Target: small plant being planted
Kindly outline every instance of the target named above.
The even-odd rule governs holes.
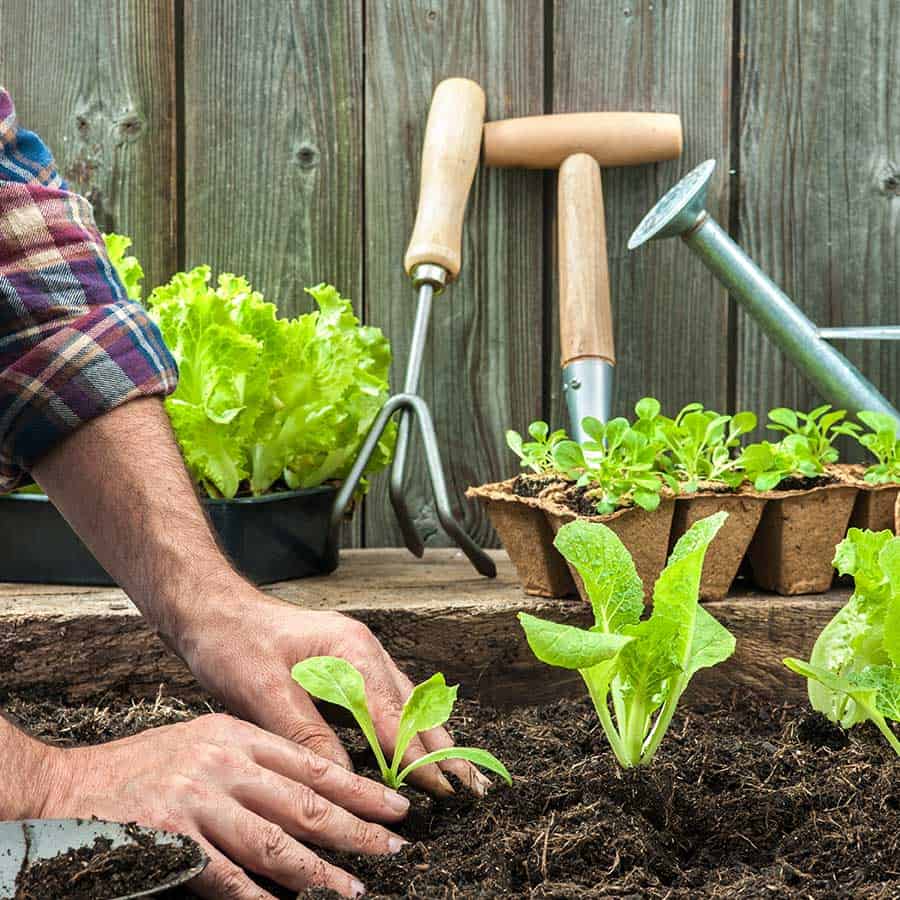
[[[855,586],[854,595],[817,637],[809,662],[792,657],[783,660],[788,668],[808,679],[810,700],[813,707],[846,729],[865,721],[872,721],[900,757],[900,745],[887,720],[900,721],[900,540],[889,531],[873,532],[851,528],[847,537],[837,547],[834,564],[841,574],[852,576]]]
[[[725,596],[734,580],[761,518],[767,500],[750,491],[738,491],[746,476],[737,455],[741,437],[757,428],[756,414],[746,411],[730,416],[705,409],[699,402],[686,405],[673,419],[661,418],[661,430],[672,473],[679,480],[681,490],[676,499],[669,545],[670,550],[695,522],[724,509],[729,513],[728,519],[717,535],[703,570],[700,592],[702,600],[717,600]]]
[[[676,545],[667,564],[653,588],[653,606],[649,618],[642,620],[644,590],[630,554],[614,532],[600,523],[576,521],[562,527],[556,537],[556,546],[580,575],[593,610],[595,624],[590,630],[554,623],[522,613],[518,614],[532,652],[545,663],[579,671],[585,682],[606,737],[619,763],[626,768],[650,764],[663,739],[679,702],[692,677],[699,669],[716,665],[730,657],[736,645],[733,636],[697,602],[704,558],[710,544],[728,516],[722,512],[695,523]]]
[[[410,743],[417,734],[442,725],[449,719],[456,701],[458,686],[447,686],[443,674],[438,673],[416,686],[404,705],[398,727],[393,756],[389,765],[377,736],[367,703],[363,676],[351,663],[338,657],[320,656],[301,661],[292,668],[292,676],[311,696],[337,705],[350,712],[358,724],[373,752],[383,781],[388,787],[399,788],[405,783],[409,775],[419,767],[452,758],[465,759],[500,775],[509,784],[512,778],[503,763],[486,750],[466,747],[450,747],[431,752],[402,767],[403,757]]]
[[[806,413],[779,408],[769,412],[770,428],[787,434],[779,443],[763,442],[747,446],[739,458],[739,463],[756,490],[766,494],[768,501],[748,553],[754,581],[761,587],[783,594],[819,593],[829,589],[833,576],[831,561],[833,549],[845,535],[858,491],[856,487],[837,477],[829,467],[838,461],[838,450],[834,445],[838,435],[857,436],[860,427],[845,421],[846,413],[824,405]]]

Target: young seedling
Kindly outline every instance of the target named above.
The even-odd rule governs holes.
[[[876,457],[877,463],[866,469],[864,477],[867,482],[874,484],[896,483],[900,482],[900,440],[897,435],[897,421],[888,414],[871,411],[861,411],[856,416],[871,430],[858,436],[859,443]]]
[[[777,408],[770,411],[768,415],[770,422],[767,427],[772,430],[783,432],[789,436],[800,435],[806,438],[811,454],[822,467],[838,461],[838,450],[833,445],[839,434],[857,438],[861,428],[854,423],[844,421],[846,416],[846,410],[832,410],[831,405],[825,404],[805,413],[784,408]]]
[[[824,466],[816,456],[810,447],[808,438],[798,434],[791,434],[776,444],[765,441],[748,445],[739,456],[736,463],[737,470],[743,472],[748,480],[752,482],[757,491],[766,491],[773,490],[787,478],[796,477],[816,478],[824,473]]]
[[[650,764],[666,733],[678,703],[692,676],[701,668],[712,667],[734,653],[735,638],[699,604],[698,597],[703,561],[708,547],[728,515],[724,511],[696,522],[677,543],[654,588],[651,617],[643,620],[643,587],[630,555],[614,532],[602,524],[574,520],[559,530],[554,544],[580,575],[593,609],[595,626],[585,629],[554,623],[520,612],[519,619],[533,653],[546,664],[580,671],[607,739],[620,765],[626,768]]]
[[[900,721],[900,539],[888,531],[874,532],[851,528],[847,536],[837,547],[834,564],[840,574],[853,576],[855,589],[848,602],[822,631],[816,641],[809,662],[789,657],[783,661],[788,668],[808,679],[809,698],[814,708],[847,729],[863,721],[872,721],[900,757],[900,743],[886,720]]]
[[[733,416],[725,415],[704,409],[701,403],[692,403],[685,406],[674,419],[663,419],[661,429],[665,445],[673,460],[673,470],[686,492],[695,492],[700,481],[723,483],[734,489],[743,481],[744,476],[732,451],[739,446],[740,437],[756,429],[757,417],[751,412],[740,412]]]
[[[395,743],[395,750],[389,765],[376,733],[374,724],[368,709],[363,676],[351,663],[338,657],[318,656],[297,663],[292,669],[292,676],[311,696],[338,705],[351,713],[365,736],[374,754],[384,783],[392,788],[400,788],[411,773],[419,767],[453,758],[468,760],[500,775],[508,784],[512,778],[503,763],[486,750],[456,746],[431,752],[401,768],[403,756],[416,734],[443,725],[449,718],[456,700],[458,686],[447,686],[443,674],[438,673],[416,686],[403,707]]]
[[[542,421],[535,421],[529,425],[528,432],[533,440],[525,442],[519,432],[510,429],[505,434],[508,447],[520,458],[522,467],[538,474],[550,473],[556,471],[553,459],[553,450],[556,445],[567,439],[566,433],[562,428],[551,432],[547,423]]]

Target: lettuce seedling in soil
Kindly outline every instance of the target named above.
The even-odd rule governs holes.
[[[682,488],[688,492],[697,491],[699,481],[721,483],[735,489],[745,478],[732,451],[739,446],[740,437],[756,429],[757,419],[753,412],[744,411],[731,416],[704,409],[701,403],[691,403],[682,408],[674,419],[662,419],[661,429],[665,446],[672,459],[672,470],[681,483]]]
[[[505,437],[508,447],[519,457],[523,469],[527,469],[536,474],[543,474],[554,473],[556,469],[553,458],[553,450],[556,445],[568,438],[564,429],[559,429],[551,432],[548,424],[543,421],[534,421],[528,427],[528,433],[533,440],[525,442],[520,433],[514,430],[507,430]]]
[[[569,440],[560,441],[555,447],[553,453],[555,466],[578,486],[587,488],[598,514],[607,514],[632,503],[648,511],[654,510],[659,506],[661,493],[666,485],[677,491],[677,480],[667,473],[659,471],[658,458],[662,444],[660,436],[647,425],[649,419],[640,419],[634,427],[624,418],[614,418],[605,424],[593,417],[585,417],[581,424],[589,439],[582,444]]]
[[[746,446],[738,458],[737,467],[758,491],[767,491],[775,489],[790,479],[818,479],[825,473],[824,466],[812,451],[807,437],[797,434],[793,434],[776,443],[764,441]]]
[[[805,413],[784,408],[777,408],[770,411],[768,415],[770,422],[767,426],[770,430],[780,431],[790,436],[800,435],[806,438],[810,453],[822,467],[837,462],[839,456],[837,448],[833,446],[837,436],[844,435],[856,438],[861,430],[857,424],[845,421],[846,410],[832,410],[831,405],[825,404]]]
[[[368,709],[363,676],[351,663],[338,657],[318,656],[298,662],[292,669],[292,676],[311,696],[340,706],[352,714],[373,751],[383,782],[393,788],[400,788],[412,772],[422,766],[453,758],[465,759],[500,775],[509,784],[512,778],[503,763],[486,750],[456,746],[431,752],[402,768],[402,758],[410,743],[417,734],[442,725],[449,719],[456,701],[458,686],[447,686],[443,674],[438,673],[416,686],[404,705],[398,727],[393,757],[389,766],[379,741]]]
[[[867,720],[875,724],[899,756],[900,744],[886,720],[900,721],[900,539],[888,531],[875,532],[851,528],[847,536],[837,547],[834,564],[840,574],[853,576],[855,589],[848,602],[822,631],[815,642],[809,662],[794,658],[784,659],[786,667],[808,679],[811,705],[832,721],[848,728]]]
[[[700,669],[713,666],[732,656],[736,639],[698,602],[702,566],[707,548],[728,516],[722,511],[695,523],[679,540],[654,587],[652,613],[643,621],[643,587],[630,554],[613,531],[600,523],[575,521],[560,528],[554,544],[580,576],[592,606],[595,624],[589,629],[557,624],[520,612],[519,618],[533,653],[546,664],[579,671],[587,687],[605,735],[619,763],[625,768],[650,764],[665,735],[679,701],[694,674]]]
[[[891,415],[873,411],[862,411],[856,415],[870,430],[857,436],[859,443],[875,456],[877,463],[867,468],[864,474],[865,481],[875,484],[900,483],[900,440],[897,435],[897,422]]]

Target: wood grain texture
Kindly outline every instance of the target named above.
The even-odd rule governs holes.
[[[366,320],[385,328],[395,347],[393,385],[401,385],[417,300],[402,265],[414,218],[425,120],[435,85],[447,76],[475,79],[486,90],[488,119],[543,112],[543,4],[538,0],[463,0],[447,5],[418,0],[384,0],[367,4],[366,45],[365,189],[366,193]],[[461,278],[436,300],[420,391],[432,409],[442,446],[449,489],[467,530],[481,543],[493,539],[490,526],[482,510],[462,497],[467,486],[496,479],[511,469],[511,457],[502,439],[505,427],[520,427],[541,414],[541,176],[536,173],[481,170],[476,177],[464,228]],[[421,533],[429,546],[446,543],[428,487],[418,438],[413,440],[406,490]],[[376,482],[366,506],[366,545],[395,545],[401,541],[386,495],[386,478]]]
[[[38,132],[55,154],[60,171],[74,189],[85,195],[92,204],[100,230],[122,232],[134,238],[134,250],[144,266],[147,285],[159,284],[177,268],[176,210],[174,0],[65,0],[0,0],[0,81],[11,91],[22,125]]]
[[[715,156],[720,163],[715,179],[713,213],[724,217],[728,210],[729,122],[731,63],[731,4],[710,0],[671,4],[650,0],[622,3],[599,3],[594,0],[560,0],[554,4],[553,65],[553,112],[616,111],[672,112],[682,115],[685,151],[680,159],[660,164],[603,170],[612,307],[617,355],[613,413],[632,415],[635,401],[648,394],[658,397],[668,411],[695,399],[717,408],[726,407],[728,354],[726,294],[678,242],[658,243],[636,252],[627,252],[626,241],[635,226],[663,192],[701,160]],[[558,339],[545,343],[553,424],[565,422],[559,370]]]
[[[359,1],[267,0],[260,3],[215,3],[187,0],[184,5],[184,139],[186,265],[210,263],[214,271],[243,273],[285,316],[305,312],[315,305],[302,288],[327,281],[354,300],[357,313],[362,314],[362,10]],[[358,515],[341,533],[344,547],[361,543],[362,518]]]
[[[788,1],[775,14],[770,3],[745,0],[742,11],[738,241],[769,275],[818,325],[896,324],[900,318],[900,130],[896,124],[900,96],[900,6],[887,0],[862,4]],[[761,411],[781,405],[806,409],[823,401],[747,316],[739,313],[736,368],[738,404]],[[896,400],[900,391],[900,356],[894,343],[849,341],[836,344],[890,399]]]
[[[485,704],[501,706],[540,704],[567,695],[581,695],[584,689],[578,674],[539,664],[528,648],[515,615],[521,610],[570,624],[589,625],[590,609],[584,602],[527,597],[522,593],[505,553],[494,551],[499,577],[493,581],[477,577],[462,554],[452,549],[429,550],[423,561],[413,560],[404,550],[349,551],[334,575],[275,585],[265,590],[308,609],[333,609],[364,621],[379,637],[400,666],[418,680],[440,670],[468,696],[477,696]],[[180,697],[202,694],[187,670],[147,628],[124,594],[117,590],[0,584],[0,694],[25,690],[84,700],[110,692],[153,697],[161,681]],[[817,597],[779,598],[745,590],[705,607],[737,636],[737,653],[723,665],[697,674],[685,698],[687,702],[710,702],[737,693],[753,692],[780,702],[805,702],[805,684],[782,667],[782,656],[807,656],[817,633],[846,600],[848,591],[839,589]]]

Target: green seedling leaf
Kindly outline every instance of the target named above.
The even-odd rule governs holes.
[[[364,680],[360,672],[346,660],[330,656],[319,656],[309,658],[295,664],[291,671],[292,678],[312,696],[339,706],[351,713],[365,736],[376,758],[383,779],[387,780],[390,773],[367,706]]]
[[[416,760],[400,772],[398,778],[398,786],[403,784],[410,773],[419,767],[449,759],[457,758],[469,761],[501,776],[507,784],[512,784],[512,778],[504,764],[488,751],[476,748],[460,747],[452,747],[431,752]]]
[[[532,651],[539,660],[553,666],[574,670],[589,668],[615,656],[631,639],[627,636],[594,631],[549,621],[520,612],[517,617],[525,632],[526,638]]]
[[[447,686],[442,673],[436,673],[427,680],[415,686],[412,693],[404,705],[399,723],[395,749],[391,766],[392,772],[397,773],[404,753],[416,734],[440,726],[449,719],[456,701],[458,686]]]

